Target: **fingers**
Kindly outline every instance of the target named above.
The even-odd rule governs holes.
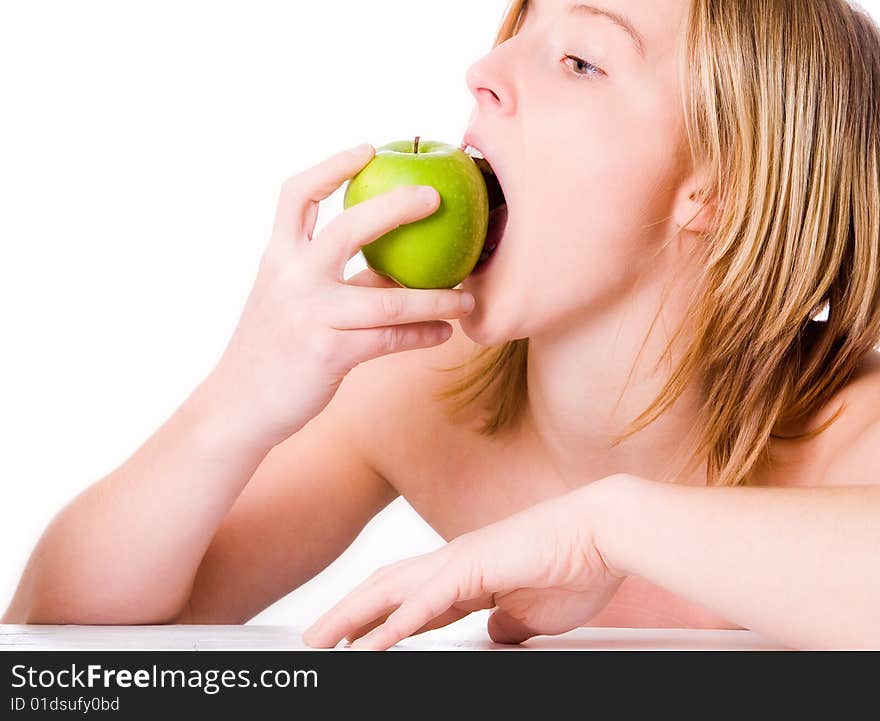
[[[422,626],[426,624],[442,612],[440,608],[442,602],[427,594],[423,593],[404,600],[397,609],[390,614],[384,623],[378,626],[364,636],[355,640],[350,647],[355,650],[386,650],[400,641],[412,635]]]
[[[443,321],[428,321],[420,323],[402,324],[377,328],[340,331],[336,344],[341,356],[349,359],[355,365],[383,355],[436,346],[448,340],[453,334],[453,326]]]
[[[481,590],[477,595],[470,595],[476,586],[467,579],[474,574],[466,559],[452,549],[454,541],[437,551],[379,570],[360,584],[302,633],[306,645],[317,648],[333,648],[343,638],[354,639],[350,648],[361,650],[385,650],[405,638],[452,623],[476,610],[495,607],[495,594]]]
[[[410,635],[416,635],[451,624],[467,616],[476,611],[495,608],[494,594],[488,593],[479,598],[462,600],[457,601],[447,610],[441,613],[415,631]],[[354,640],[380,623],[374,625],[349,635],[350,640]]]
[[[467,608],[467,603],[457,603],[448,609],[421,626],[410,635],[413,636],[451,624],[467,616],[475,610],[486,608],[485,604],[478,605],[474,608]],[[351,643],[365,635],[385,622],[390,614],[389,613],[353,631],[346,634],[346,640]],[[495,604],[490,604],[489,609]]]
[[[454,563],[448,562],[433,575],[429,584],[423,584],[412,590],[401,600],[397,602],[397,594],[390,596],[391,600],[400,604],[382,623],[351,644],[351,648],[357,650],[385,650],[403,639],[430,628],[435,628],[458,619],[458,609],[454,609],[455,603],[466,599],[459,598],[461,569]],[[365,602],[362,609],[364,615],[370,614],[369,607]],[[381,591],[377,590],[376,596],[381,598]]]
[[[305,630],[302,637],[306,644],[314,648],[333,648],[348,634],[359,628],[376,625],[373,621],[380,618],[387,618],[400,601],[394,603],[383,600],[381,596],[377,595],[375,586],[372,590],[360,591],[356,589],[343,599]]]
[[[453,607],[437,616],[430,621],[419,628],[411,634],[413,636],[451,624],[469,615],[472,611],[462,609]],[[359,638],[354,636],[353,639]]]
[[[356,364],[387,354],[435,346],[449,339],[453,333],[453,327],[441,318],[460,319],[472,311],[473,296],[461,290],[429,289],[412,289],[397,287],[385,287],[385,282],[394,282],[368,270],[354,277],[363,287],[343,283],[332,290],[336,295],[326,312],[328,325],[339,333],[334,345],[338,354]],[[381,287],[365,287],[374,283]]]
[[[373,158],[375,151],[372,145],[364,144],[337,154],[285,181],[282,187],[277,207],[272,238],[283,243],[292,243],[300,237],[311,238],[317,217],[317,203],[331,195],[344,182],[354,176]]]
[[[440,206],[440,194],[431,186],[408,185],[399,187],[368,199],[349,208],[329,222],[316,239],[316,247],[320,249],[328,268],[336,272],[343,268],[346,262],[364,246],[402,225],[420,220],[434,213]]]
[[[395,287],[377,289],[341,285],[334,289],[335,298],[332,308],[328,310],[328,323],[338,330],[365,328],[378,328],[391,325],[460,318],[469,314],[473,308],[473,296],[465,291],[449,289],[414,289]]]
[[[303,640],[310,646],[318,648],[333,648],[346,635],[368,626],[374,627],[362,640],[372,646],[376,641],[385,649],[414,632],[451,607],[457,600],[458,586],[454,569],[445,552],[434,552],[413,563],[401,566],[396,570],[379,570],[348,594],[303,633]],[[384,622],[377,625],[375,621],[383,618]],[[424,581],[430,577],[430,584]]]
[[[345,636],[346,640],[350,643],[369,632],[369,631],[385,622],[392,611],[387,612],[389,613],[383,615],[367,624],[359,627],[353,631],[349,631]]]

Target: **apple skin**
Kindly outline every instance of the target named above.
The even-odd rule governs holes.
[[[392,142],[377,148],[374,158],[347,184],[343,202],[345,209],[402,185],[431,185],[438,191],[441,199],[438,209],[432,214],[415,222],[404,224],[361,248],[369,267],[379,274],[389,277],[405,287],[426,289],[453,288],[463,281],[471,272],[479,259],[488,229],[489,202],[486,183],[475,161],[461,149],[439,141],[420,141],[417,154],[413,152],[414,140]]]

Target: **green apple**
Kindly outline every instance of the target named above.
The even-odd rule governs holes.
[[[350,207],[401,185],[431,185],[437,190],[441,198],[439,207],[434,213],[420,220],[402,225],[363,247],[362,251],[369,267],[409,288],[453,288],[469,275],[479,259],[488,229],[489,202],[486,181],[474,160],[461,149],[438,141],[419,141],[418,137],[413,141],[396,141],[377,148],[374,158],[348,182],[344,197],[344,208]]]

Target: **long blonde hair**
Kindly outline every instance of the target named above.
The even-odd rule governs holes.
[[[838,418],[843,406],[821,426],[797,435],[781,436],[773,431],[810,417],[845,384],[862,358],[880,343],[880,31],[866,13],[842,0],[691,0],[684,32],[680,77],[687,144],[693,162],[709,168],[709,182],[701,199],[713,199],[714,221],[700,240],[700,273],[683,320],[664,352],[665,357],[686,327],[690,333],[682,356],[657,397],[616,440],[614,445],[646,427],[673,404],[693,379],[700,378],[703,418],[696,429],[688,469],[705,458],[708,485],[745,485],[759,461],[771,462],[770,437],[807,440],[824,431]],[[478,431],[488,437],[515,423],[525,405],[528,338],[480,348],[467,362],[441,371],[466,370],[464,376],[435,395],[439,400],[465,396],[452,410],[452,415],[482,399],[488,415]],[[495,40],[497,46],[518,32],[528,0],[511,0]],[[824,309],[827,321],[813,320]]]

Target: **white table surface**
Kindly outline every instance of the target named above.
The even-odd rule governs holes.
[[[312,650],[301,641],[301,633],[306,626],[233,625],[105,626],[0,625],[0,651],[57,650]],[[772,642],[753,632],[744,630],[646,629],[620,628],[582,628],[557,636],[537,636],[519,645],[494,644],[488,637],[484,622],[479,624],[456,624],[408,638],[395,645],[392,650],[734,650],[786,650],[783,646]],[[345,644],[341,643],[336,648],[343,649]]]

